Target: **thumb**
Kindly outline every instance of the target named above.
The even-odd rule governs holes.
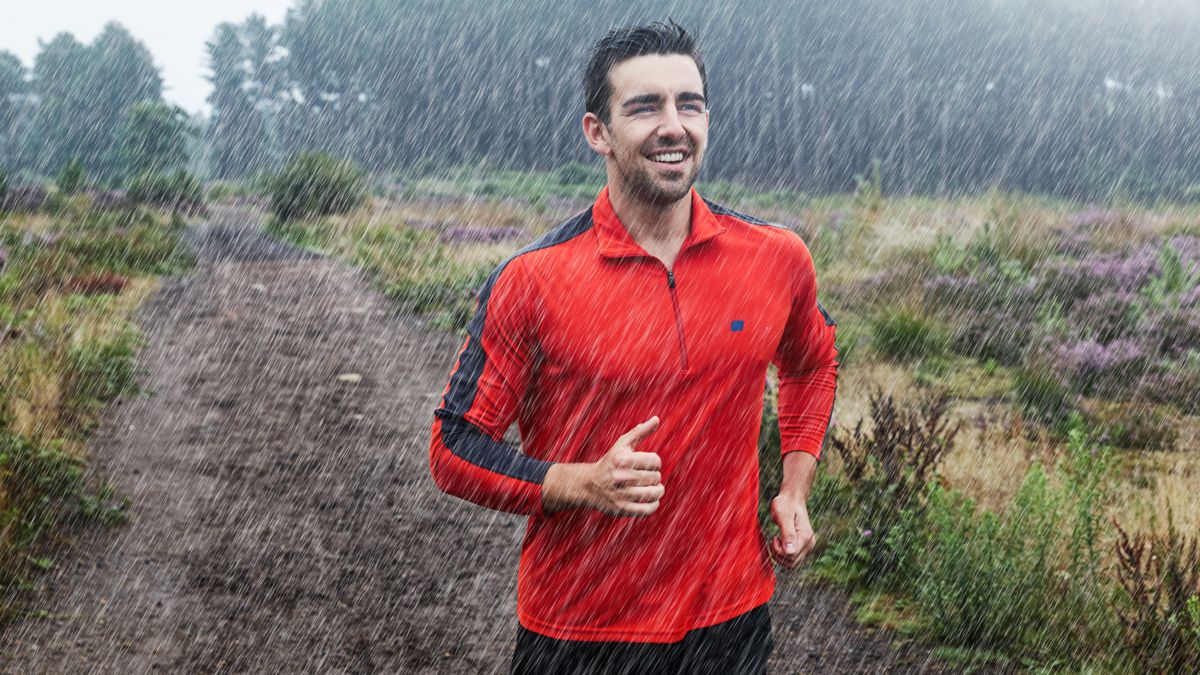
[[[659,424],[659,419],[656,415],[648,420],[636,426],[624,435],[622,439],[632,446],[639,442],[656,430]]]
[[[785,509],[782,514],[777,508],[774,512],[774,519],[780,530],[780,535],[786,554],[792,554],[798,551],[798,538],[794,515],[790,509]]]

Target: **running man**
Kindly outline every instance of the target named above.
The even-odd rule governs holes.
[[[513,673],[762,673],[773,643],[767,604],[776,585],[772,558],[786,568],[798,566],[815,544],[806,504],[834,401],[837,371],[834,321],[817,302],[812,255],[797,234],[706,201],[692,187],[708,144],[709,108],[704,64],[689,33],[673,22],[612,30],[594,46],[584,76],[584,139],[606,164],[607,184],[590,207],[498,265],[479,292],[476,310],[433,423],[430,456],[433,478],[441,490],[482,506],[529,516],[518,569],[518,639],[512,662]],[[768,543],[758,524],[759,471],[757,449],[765,380],[770,363],[778,366],[783,479],[770,511],[781,532]],[[522,453],[502,441],[511,422],[519,424]]]

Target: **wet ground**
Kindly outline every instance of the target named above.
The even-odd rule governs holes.
[[[0,634],[0,670],[10,673],[103,672],[265,672],[506,673],[515,633],[515,569],[524,520],[466,504],[437,492],[428,474],[427,447],[431,419],[462,340],[397,311],[351,267],[283,245],[262,233],[253,215],[221,210],[191,235],[201,263],[191,276],[168,281],[138,315],[148,342],[141,361],[146,395],[113,407],[89,446],[95,466],[132,499],[131,522],[123,527],[85,531],[40,582],[35,601],[49,616],[17,620]],[[843,590],[811,584],[797,573],[782,577],[771,607],[775,634],[773,673],[950,672],[931,660],[928,647],[893,641],[889,635],[858,628]]]

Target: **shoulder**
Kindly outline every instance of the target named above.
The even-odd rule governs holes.
[[[592,226],[592,213],[590,208],[557,225],[535,240],[513,253],[493,269],[480,291],[485,296],[497,282],[505,285],[531,281],[536,275],[539,260],[548,255],[552,255],[556,248],[561,248],[590,230]]]
[[[771,222],[730,208],[707,199],[703,200],[716,219],[728,228],[733,228],[743,236],[757,240],[757,245],[769,247],[776,254],[792,259],[797,265],[812,267],[812,257],[807,245],[795,231],[781,224]]]

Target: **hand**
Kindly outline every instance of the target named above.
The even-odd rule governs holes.
[[[591,507],[609,515],[618,516],[648,516],[656,511],[665,489],[661,482],[661,459],[656,453],[636,451],[636,445],[656,430],[659,424],[659,418],[654,416],[622,435],[604,456],[591,465],[586,486]]]
[[[798,566],[815,546],[815,537],[807,511],[806,501],[798,497],[782,493],[771,501],[771,516],[780,530],[780,534],[774,537],[769,544],[769,549],[773,558],[787,569],[792,569]]]

